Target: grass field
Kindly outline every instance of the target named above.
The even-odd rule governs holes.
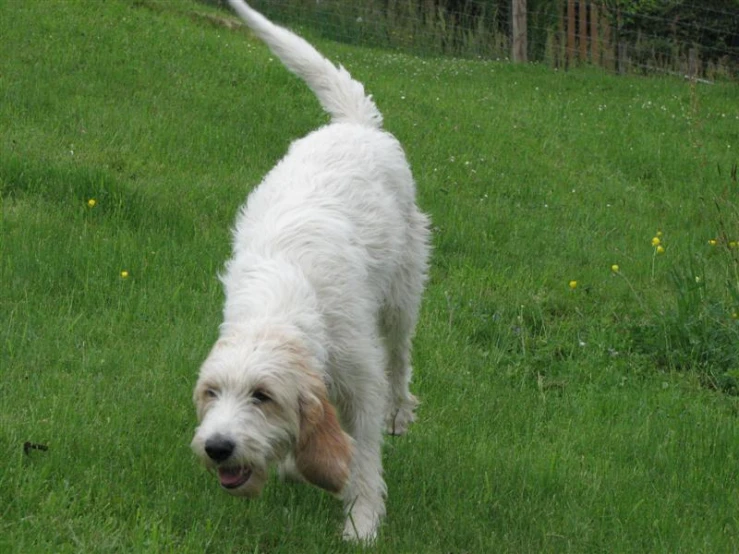
[[[739,211],[739,89],[736,84],[694,85],[678,80],[620,78],[585,69],[565,74],[534,66],[415,57],[318,41],[318,47],[365,82],[411,159],[423,208],[433,218],[435,255],[415,346],[414,392],[423,400],[418,421],[406,437],[387,439],[384,456],[389,493],[387,518],[373,551],[389,553],[739,552]],[[229,227],[247,192],[284,152],[289,142],[327,121],[309,91],[245,32],[212,24],[201,4],[167,1],[0,1],[0,313],[0,552],[183,552],[318,553],[355,551],[340,541],[341,506],[315,488],[270,482],[259,502],[231,498],[196,462],[188,446],[196,422],[190,396],[199,365],[216,335],[223,296],[216,275],[229,253]],[[26,441],[49,448],[23,452]]]

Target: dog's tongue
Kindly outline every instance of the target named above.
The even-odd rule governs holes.
[[[218,468],[218,474],[221,485],[227,488],[233,488],[239,486],[247,481],[251,472],[242,467],[238,468]]]

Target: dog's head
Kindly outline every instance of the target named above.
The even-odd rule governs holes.
[[[306,480],[333,493],[339,493],[348,479],[351,456],[351,439],[342,431],[334,409],[328,399],[326,387],[315,367],[315,361],[301,342],[287,333],[271,331],[256,333],[245,333],[218,340],[202,367],[194,393],[199,423],[191,446],[206,466],[216,470],[222,487],[233,495],[254,496],[260,493],[267,478],[270,464],[281,461],[292,453],[298,469]]]

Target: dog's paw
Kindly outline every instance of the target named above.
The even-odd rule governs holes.
[[[380,517],[378,514],[354,509],[349,517],[347,517],[342,536],[345,541],[357,543],[371,544],[376,540]]]
[[[400,406],[396,406],[386,414],[385,421],[386,433],[390,435],[399,436],[406,433],[411,423],[415,422],[415,409],[419,402],[414,395],[409,395]]]

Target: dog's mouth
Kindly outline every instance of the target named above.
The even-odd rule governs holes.
[[[243,466],[239,467],[218,467],[218,475],[221,486],[227,489],[235,489],[245,484],[250,478],[252,474],[252,469]]]

